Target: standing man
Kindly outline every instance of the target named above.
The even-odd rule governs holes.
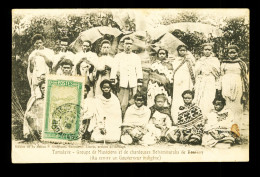
[[[60,49],[59,53],[54,56],[53,67],[53,72],[58,75],[62,75],[60,74],[62,73],[60,63],[63,57],[65,56],[69,56],[70,59],[73,63],[74,61],[74,53],[73,53],[67,49],[69,48],[68,45],[68,38],[62,38],[60,42]]]
[[[120,90],[118,94],[118,97],[121,105],[123,116],[129,103],[129,101],[137,91],[137,88],[140,92],[143,81],[143,76],[140,57],[136,54],[132,52],[133,39],[129,38],[131,37],[127,37],[123,39],[124,47],[124,52],[120,53],[115,56],[115,62],[114,66],[111,71],[110,79],[113,84],[116,84],[117,73],[118,74],[120,75],[119,84]]]
[[[87,40],[88,41],[83,42],[82,47],[82,51],[81,51],[77,53],[74,61],[74,65],[76,66],[80,60],[84,57],[85,57],[91,62],[94,64],[96,64],[98,58],[97,54],[91,51],[92,44],[91,41]]]
[[[110,79],[111,68],[112,68],[114,60],[112,56],[110,55],[111,45],[110,41],[106,40],[103,40],[100,45],[100,54],[98,59],[95,65],[95,67],[97,71],[96,76],[96,81],[97,79],[95,86],[95,95],[103,94],[102,93],[100,86],[99,86],[102,81],[106,79]]]
[[[41,95],[41,94],[38,88],[38,84],[41,80],[41,76],[50,73],[52,67],[54,54],[53,50],[44,47],[44,44],[45,40],[43,36],[39,34],[35,34],[32,39],[32,43],[35,49],[29,56],[28,61],[27,75],[31,89],[31,96]]]

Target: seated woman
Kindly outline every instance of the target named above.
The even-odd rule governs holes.
[[[170,107],[164,107],[165,103],[167,100],[166,96],[163,94],[160,94],[156,95],[154,100],[155,104],[151,107],[150,106],[151,113],[151,117],[149,121],[149,127],[154,130],[155,135],[156,133],[156,138],[159,140],[165,140],[165,135],[172,125],[171,115],[170,111]]]
[[[189,144],[193,145],[197,145],[201,144],[203,132],[205,121],[203,118],[202,112],[200,108],[191,102],[193,101],[194,95],[193,91],[187,90],[182,93],[184,104],[185,105],[179,107],[177,126],[172,127],[168,132],[167,135],[166,135],[170,142],[175,143]]]
[[[124,119],[122,126],[122,131],[121,142],[124,144],[147,144],[149,140],[149,136],[145,136],[148,132],[146,127],[148,123],[150,116],[151,111],[148,107],[144,105],[145,98],[143,94],[138,93],[134,95],[135,104],[131,105],[126,111]]]
[[[45,84],[45,80],[43,80],[37,84],[40,89],[41,93],[41,97],[35,97],[35,99],[28,102],[27,109],[25,113],[25,117],[24,121],[23,132],[25,139],[30,141],[33,140],[39,140],[41,139],[41,135],[43,123],[43,108],[44,102]]]
[[[220,146],[223,147],[230,147],[230,146],[235,140],[235,136],[239,136],[239,132],[233,128],[236,126],[233,124],[234,120],[233,112],[225,107],[226,101],[223,97],[218,97],[213,100],[214,109],[216,110],[212,110],[207,116],[207,122],[205,126],[204,133],[202,141],[202,145],[210,147]]]
[[[121,110],[120,103],[117,97],[112,93],[111,92],[111,82],[108,80],[103,80],[100,84],[101,89],[103,94],[101,95],[97,95],[92,104],[92,105],[96,107],[92,110],[93,112],[93,117],[90,122],[90,124],[88,128],[88,132],[92,132],[91,139],[91,141],[100,142],[116,142],[120,140],[122,119],[121,114],[122,116]]]

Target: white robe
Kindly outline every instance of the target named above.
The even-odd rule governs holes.
[[[98,95],[95,99],[92,104],[94,107],[92,111],[93,111],[93,117],[90,122],[90,124],[88,130],[90,133],[93,129],[93,132],[91,136],[91,140],[94,141],[106,141],[115,142],[120,140],[121,130],[122,118],[120,104],[118,99],[112,92],[111,94],[111,98],[107,99],[102,95]],[[106,134],[104,135],[103,136],[100,132],[100,128],[105,128],[106,130]],[[104,117],[106,118],[104,121]]]
[[[171,113],[174,123],[177,123],[179,107],[183,105],[184,105],[182,94],[185,90],[191,90],[193,89],[193,85],[190,74],[187,62],[185,62],[177,71],[174,76],[173,85],[173,93],[172,100]],[[182,57],[177,57],[173,62],[173,71],[182,63],[183,59]]]

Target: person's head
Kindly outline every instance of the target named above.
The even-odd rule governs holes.
[[[157,94],[155,97],[154,101],[156,106],[159,107],[163,107],[167,99],[165,95],[163,94]]]
[[[85,85],[84,90],[84,99],[87,98],[87,94],[88,94],[90,90],[90,86],[89,85]]]
[[[32,43],[35,49],[43,49],[44,46],[43,45],[45,40],[43,36],[41,34],[37,34],[35,35],[34,35],[32,39]]]
[[[107,94],[111,92],[112,84],[109,80],[106,79],[104,80],[100,83],[100,87],[103,93],[103,94]]]
[[[124,38],[122,42],[123,42],[124,47],[124,51],[127,53],[133,52],[132,51],[133,39],[129,37],[125,37],[127,38]]]
[[[182,94],[183,100],[186,105],[190,105],[191,104],[194,97],[194,92],[190,90],[185,90]]]
[[[69,59],[65,57],[64,57],[61,62],[60,64],[61,68],[62,71],[64,75],[71,75],[72,73],[72,67],[74,66],[73,62]]]
[[[159,49],[157,53],[158,58],[159,60],[163,60],[167,58],[168,56],[168,51],[165,49]]]
[[[139,93],[135,94],[134,97],[135,105],[138,107],[142,107],[144,104],[145,100],[145,96],[143,94]]]
[[[181,57],[183,57],[187,55],[187,53],[188,47],[185,45],[179,45],[177,48],[178,55]]]
[[[213,49],[213,48],[212,44],[208,43],[206,43],[202,45],[203,53],[206,57],[207,57],[211,56]]]
[[[110,51],[111,47],[111,44],[109,40],[103,40],[101,43],[100,47],[100,51],[102,55],[108,55]]]
[[[42,96],[43,98],[45,95],[45,80],[43,80],[39,82],[38,85],[40,89]]]
[[[238,58],[239,49],[237,45],[231,45],[227,48],[228,56],[229,58],[233,60]]]
[[[62,52],[66,52],[68,48],[68,38],[62,38],[60,41],[60,49]]]
[[[91,41],[87,40],[88,41],[83,42],[82,47],[83,52],[89,52],[91,49],[92,45]]]
[[[213,100],[212,104],[213,103],[215,110],[219,112],[220,111],[223,109],[226,104],[226,100],[222,97],[217,97]]]
[[[91,73],[92,73],[94,69],[94,68],[93,64],[89,62],[89,60],[85,57],[83,57],[77,65],[76,67],[77,73],[78,74],[83,76],[85,75],[88,70],[90,74]]]

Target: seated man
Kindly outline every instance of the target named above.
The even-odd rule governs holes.
[[[148,107],[144,105],[145,98],[143,94],[138,93],[134,95],[135,104],[130,106],[126,111],[124,119],[122,126],[122,131],[121,142],[124,144],[134,144],[132,143],[141,144],[151,144],[155,143],[154,141],[154,137],[150,136],[146,127],[148,123],[150,116],[151,112],[149,108]]]
[[[62,75],[60,74],[62,73],[60,63],[65,56],[70,59],[73,63],[74,65],[75,56],[73,52],[69,51],[68,38],[62,38],[60,42],[60,49],[59,53],[55,54],[53,58],[52,74],[53,73],[54,73],[58,75]],[[74,76],[74,67],[72,72],[73,74]]]
[[[117,142],[120,140],[122,119],[121,115],[122,115],[120,104],[120,103],[117,97],[112,93],[111,94],[111,89],[112,83],[108,80],[104,80],[100,83],[100,87],[103,93],[103,94],[96,96],[92,103],[93,107],[92,110],[92,114],[93,116],[90,122],[89,129],[88,127],[88,132],[92,132],[91,139],[91,141],[100,142]]]
[[[202,145],[212,147],[219,146],[226,147],[230,147],[231,144],[234,143],[236,137],[240,135],[238,131],[234,128],[233,122],[234,120],[234,116],[231,110],[224,108],[224,107],[226,103],[225,99],[221,97],[216,97],[213,102],[214,108],[216,110],[212,110],[207,116],[207,122],[205,126],[204,133],[202,141]]]

